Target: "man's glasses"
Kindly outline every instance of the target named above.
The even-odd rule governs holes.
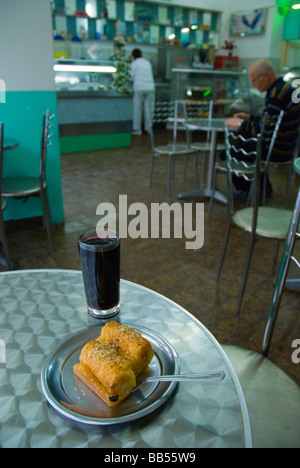
[[[255,85],[258,81],[263,75],[264,74],[261,74],[259,75],[255,78],[251,80],[252,84]]]

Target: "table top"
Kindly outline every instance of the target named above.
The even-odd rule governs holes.
[[[81,272],[64,270],[29,270],[0,273],[0,448],[27,447],[120,447],[187,448],[210,447],[252,447],[252,439],[248,411],[240,384],[231,364],[222,348],[208,330],[194,317],[178,305],[158,293],[128,281],[121,280],[121,312],[118,317],[119,322],[145,327],[160,335],[172,345],[179,356],[181,373],[196,373],[223,369],[226,375],[224,382],[180,383],[174,393],[158,410],[136,421],[112,426],[90,426],[67,419],[50,406],[42,393],[40,377],[42,367],[50,354],[72,334],[84,329],[106,324],[89,316],[87,311]]]
[[[19,146],[19,141],[17,139],[8,137],[4,137],[3,144],[3,149],[6,150],[15,148]]]
[[[200,129],[198,130],[217,131],[224,131],[226,122],[226,118],[214,118],[210,119],[189,119],[184,122],[185,127],[190,130],[195,130]]]
[[[300,174],[300,158],[296,158],[298,159],[295,159],[294,164],[294,169],[297,174]]]

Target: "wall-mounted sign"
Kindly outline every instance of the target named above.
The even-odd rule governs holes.
[[[252,11],[239,12],[231,16],[230,33],[231,36],[240,36],[257,35],[264,34],[265,30],[267,15],[267,11],[266,7],[261,9],[251,10]]]

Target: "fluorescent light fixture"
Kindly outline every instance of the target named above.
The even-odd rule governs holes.
[[[183,33],[188,33],[190,29],[187,27],[185,28],[184,28],[180,31]]]
[[[112,73],[116,72],[116,68],[112,66],[90,65],[75,65],[69,64],[71,65],[63,64],[55,64],[54,66],[54,70],[56,71],[71,72],[89,72],[108,73]]]
[[[300,9],[300,3],[296,4],[295,3],[292,7],[292,9],[296,10]]]
[[[176,38],[176,36],[173,32],[173,34],[170,34],[168,38],[170,40],[172,40]]]

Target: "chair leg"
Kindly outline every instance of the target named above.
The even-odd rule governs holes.
[[[183,174],[183,182],[185,179],[187,170],[189,159],[189,155],[187,155],[185,159],[184,169]]]
[[[223,245],[223,247],[219,264],[216,281],[218,282],[220,278],[221,272],[226,254],[229,240],[231,229],[231,218],[229,217],[227,229]]]
[[[268,353],[279,310],[282,296],[284,289],[295,244],[299,224],[300,210],[300,189],[299,189],[297,198],[288,234],[286,241],[282,260],[276,284],[267,324],[264,335],[261,351],[262,355],[266,357]]]
[[[194,172],[195,184],[195,188],[198,188],[198,152],[199,151],[195,152],[194,161]]]
[[[50,208],[48,199],[47,190],[41,190],[41,198],[44,216],[44,219],[46,227],[49,242],[51,253],[53,252],[53,246],[51,232],[51,225],[52,225]]]
[[[10,255],[8,247],[6,235],[4,225],[3,214],[1,209],[0,212],[0,237],[2,241],[3,247],[4,252],[8,269],[8,270],[12,270],[12,264]]]
[[[171,187],[172,173],[175,172],[171,169],[173,169],[173,155],[171,154],[169,155],[168,168],[168,172],[167,189],[167,196],[169,199],[170,195]]]
[[[272,270],[272,274],[275,275],[276,271],[277,259],[278,259],[279,247],[280,242],[277,240],[275,243],[274,254]]]
[[[247,258],[246,264],[244,270],[243,278],[238,300],[237,309],[236,313],[239,314],[245,290],[249,272],[250,267],[252,258],[252,255],[256,238],[256,233],[252,231],[251,234],[250,241]]]
[[[206,174],[207,158],[208,154],[207,151],[204,151],[203,156],[203,162],[201,176],[201,183],[200,188],[203,189],[204,187],[205,178]]]
[[[155,157],[153,153],[152,152],[151,158],[150,173],[149,188],[153,187],[152,186],[153,171],[154,169],[154,161]]]
[[[210,199],[209,207],[208,212],[208,217],[211,214],[214,202],[214,199],[216,187],[217,172],[217,168],[215,167],[214,169],[213,176],[212,191]]]

